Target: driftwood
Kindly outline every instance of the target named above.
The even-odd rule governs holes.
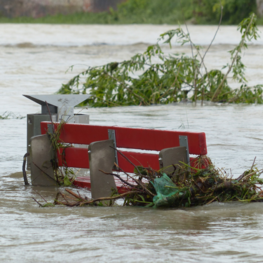
[[[129,195],[139,194],[143,194],[139,191],[131,191],[121,194],[110,197],[103,197],[95,199],[89,199],[85,197],[83,199],[80,194],[76,194],[76,193],[69,189],[65,189],[65,191],[75,198],[73,199],[72,199],[69,197],[60,192],[58,193],[54,202],[54,204],[64,205],[69,206],[77,206],[92,205],[96,205],[97,202],[110,201],[111,201],[123,198]],[[62,196],[65,201],[60,201],[58,200],[59,196]],[[71,199],[71,202],[69,202],[69,199]]]

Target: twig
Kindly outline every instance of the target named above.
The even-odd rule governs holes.
[[[32,198],[39,206],[43,207],[43,205],[37,201],[33,196]]]
[[[142,183],[138,180],[129,175],[125,172],[116,164],[114,165],[117,165],[118,168],[122,170],[125,174],[133,180],[139,185],[147,192],[151,195],[154,196],[156,195],[154,194],[150,191],[150,190],[145,187],[143,183]],[[126,160],[130,160],[126,157],[124,157],[128,159]],[[135,166],[137,169],[139,171],[137,167]],[[141,176],[141,173],[140,174]]]
[[[46,199],[39,193],[35,191],[36,195],[37,194],[47,203]]]
[[[248,175],[248,173],[246,176],[245,172],[236,179],[238,182],[242,180],[242,179]],[[255,157],[250,170],[252,172],[253,167],[255,163],[256,157]],[[254,171],[253,173],[255,173]]]
[[[81,197],[69,189],[65,189],[65,191],[66,191],[70,194],[77,198],[78,199],[84,200],[81,198]]]
[[[212,40],[210,44],[205,52],[204,56],[202,58],[201,64],[203,63],[204,66],[205,64],[204,65],[204,60],[206,56],[206,55],[210,49],[216,37],[222,22],[223,12],[223,6],[221,6],[221,13],[220,20],[218,26],[218,27]],[[202,95],[201,102],[201,106],[203,106],[204,96],[204,85],[202,88]],[[208,75],[207,73],[207,78],[210,85],[211,85],[211,83]]]
[[[80,194],[78,190],[77,192],[81,199],[83,199],[85,198],[82,198],[81,194]]]
[[[139,174],[141,175],[141,174],[137,166],[130,161],[123,153],[116,148],[111,146],[109,146],[115,150],[122,156],[131,164],[135,167]],[[128,177],[130,177],[138,184],[147,192],[151,195],[154,196],[156,195],[154,194],[148,189],[143,185],[144,184],[134,178],[130,176]],[[118,167],[120,168],[119,165]],[[127,173],[126,175],[128,175]]]
[[[56,195],[55,199],[54,200],[54,205],[57,203],[59,196],[61,193],[59,191]]]
[[[55,133],[55,127],[52,117],[47,101],[45,101],[49,114],[50,118],[50,120],[52,124],[53,136]],[[54,144],[52,142],[52,145],[54,153],[55,166],[58,167],[58,158],[56,152],[56,148]],[[57,169],[54,169],[56,177],[56,181],[59,186],[58,172]]]
[[[206,205],[208,205],[215,201],[219,196],[225,192],[224,190],[223,192],[222,192],[214,198],[207,203]]]
[[[196,102],[197,98],[197,93],[196,78],[196,72],[194,59],[193,44],[192,40],[191,39],[187,24],[185,24],[187,30],[190,43],[191,47],[192,55],[193,66],[194,76],[193,85],[194,83],[195,97],[195,107],[197,102],[197,100]],[[199,71],[200,73],[200,70]]]
[[[206,56],[214,41],[220,28],[222,22],[223,12],[223,6],[221,6],[221,14],[219,23],[216,31],[213,38],[206,51],[205,52],[204,56],[202,57],[201,64],[204,64],[204,60]]]
[[[245,174],[245,172],[236,179],[238,182],[242,180],[243,179],[244,180],[253,175],[257,173],[258,172],[260,174],[262,174],[263,173],[263,169],[259,171],[258,171],[250,172],[252,173]]]
[[[232,69],[234,64],[236,61],[238,56],[241,51],[242,46],[243,47],[246,37],[246,35],[249,29],[250,28],[253,21],[255,15],[253,13],[253,17],[252,17],[250,22],[246,29],[244,36],[241,41],[239,45],[239,49],[236,50],[236,52],[235,56],[232,61],[231,65],[230,65],[228,70],[223,79],[220,83],[213,95],[211,101],[214,102],[218,96],[224,83]]]
[[[112,146],[109,146],[115,150],[123,157],[132,165],[136,168],[137,172],[141,175],[140,171],[139,170],[135,164],[131,161],[120,151],[116,148]]]
[[[76,202],[72,204],[71,204],[64,198],[66,202],[64,202],[58,201],[58,193],[56,199],[54,202],[56,204],[60,204],[72,207],[75,206],[90,205],[95,203],[96,202],[102,201],[113,200],[119,199],[131,194],[139,194],[142,192],[140,191],[130,191],[116,196],[110,197],[103,197],[92,200],[81,199],[81,201],[79,197],[79,196],[75,194],[75,193],[68,189],[65,189],[65,190],[76,198],[80,200]],[[60,191],[59,195],[60,193],[63,197],[63,195]],[[39,204],[39,205],[43,206],[40,204]]]
[[[98,170],[107,175],[111,175],[116,177],[120,179],[123,183],[131,187],[133,187],[135,186],[131,184],[126,181],[122,178],[120,178],[122,177],[118,175],[113,173],[108,173],[102,170]]]
[[[25,168],[26,164],[26,158],[31,154],[28,153],[27,152],[24,156],[22,168],[24,181],[25,185],[29,185],[26,172]]]
[[[212,45],[216,37],[219,30],[220,26],[222,22],[223,12],[223,8],[221,5],[221,14],[219,24],[215,34],[213,38],[205,52],[203,56],[202,57],[198,49],[193,43],[191,39],[187,24],[185,24],[187,32],[188,32],[188,37],[191,45],[192,55],[192,56],[194,60],[193,48],[194,46],[196,50],[201,59],[200,67],[198,68],[197,69],[202,79],[204,79],[204,77],[201,73],[200,69],[203,64],[207,77],[208,77],[208,72],[206,66],[204,62],[205,57]],[[195,93],[194,91],[195,102],[195,106],[197,102],[197,89],[198,91],[196,84],[196,71],[193,64],[194,76],[194,87]],[[203,106],[204,94],[204,86],[202,87],[201,106]],[[208,79],[209,84],[210,82],[209,77]]]
[[[68,203],[68,201],[65,197],[65,195],[61,192],[59,192],[59,193],[66,202]]]
[[[204,60],[214,41],[216,37],[222,22],[223,12],[223,6],[221,6],[221,14],[219,23],[216,31],[213,38],[205,52],[201,60],[200,66],[201,65],[203,64],[206,71],[208,81],[210,85],[211,85],[207,70],[206,66],[205,65]],[[204,84],[202,88],[201,101],[201,106],[203,106],[204,96]]]
[[[116,163],[114,163],[117,168],[127,176],[127,179],[129,177],[137,183],[136,179],[131,176],[125,171]],[[141,176],[143,175],[141,174],[140,174]]]
[[[139,191],[131,191],[120,195],[111,197],[104,197],[92,200],[87,202],[87,201],[84,203],[82,204],[92,204],[92,203],[100,201],[113,200],[119,199],[128,195],[133,194],[142,193]]]
[[[255,157],[250,170],[251,172],[255,164],[256,158],[257,157]]]
[[[250,177],[257,173],[258,172],[256,171],[253,172],[248,174],[243,177],[243,180],[245,180]],[[261,171],[258,171],[259,174],[262,174],[263,170],[259,170]]]
[[[242,180],[242,179],[245,175],[245,172],[242,174],[236,179],[238,182]]]
[[[194,58],[193,46],[193,42],[191,40],[190,35],[187,24],[185,22],[185,24],[188,34],[190,42],[192,55],[192,58]]]

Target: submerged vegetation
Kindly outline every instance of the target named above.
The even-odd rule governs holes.
[[[71,186],[76,177],[74,172],[73,169],[69,168],[65,160],[65,152],[66,148],[70,147],[73,145],[61,142],[60,139],[61,132],[65,123],[63,120],[61,121],[57,127],[57,129],[54,128],[54,124],[51,117],[50,117],[52,124],[53,131],[52,132],[48,132],[48,134],[52,147],[54,153],[52,161],[51,160],[54,172],[54,177],[56,182],[58,186]],[[62,167],[59,166],[59,164],[58,155],[60,158],[62,163]],[[59,155],[55,154],[59,152],[60,153]]]
[[[24,119],[25,117],[26,116],[22,116],[18,115],[18,116],[11,112],[9,112],[5,111],[4,113],[0,115],[0,120],[13,119]]]
[[[4,112],[1,116],[0,114],[0,119],[8,119],[9,118],[11,114],[7,112]]]
[[[262,104],[263,85],[258,85],[251,87],[247,86],[247,81],[245,77],[245,66],[241,60],[242,51],[248,47],[248,43],[258,38],[258,30],[256,25],[257,19],[256,15],[252,13],[249,17],[244,19],[239,25],[238,29],[241,34],[241,39],[238,45],[230,51],[231,61],[220,70],[208,70],[205,64],[205,58],[217,33],[217,31],[210,45],[205,51],[203,55],[201,53],[201,48],[193,43],[190,35],[186,26],[186,32],[180,27],[162,34],[158,40],[157,44],[149,46],[145,52],[141,54],[137,54],[130,59],[120,62],[114,62],[101,66],[89,68],[72,79],[67,84],[63,84],[58,93],[63,94],[90,94],[91,98],[88,103],[93,107],[114,106],[139,105],[166,104],[189,100],[194,102],[201,101],[202,104],[205,101],[232,103],[255,103]],[[162,44],[168,44],[171,48],[174,37],[181,45],[190,44],[192,51],[192,56],[188,56],[184,54],[165,54],[162,49]],[[238,89],[232,89],[227,82],[230,76],[240,85]],[[81,84],[84,78],[84,85]]]

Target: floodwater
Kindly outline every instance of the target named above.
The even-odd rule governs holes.
[[[34,197],[40,200],[39,193],[50,202],[54,199],[57,189],[33,187],[25,187],[21,175],[22,161],[26,148],[26,114],[40,112],[40,106],[24,98],[21,94],[51,94],[55,92],[75,74],[89,66],[101,65],[108,62],[127,59],[138,52],[143,52],[149,44],[154,44],[159,34],[175,27],[169,26],[68,26],[38,25],[0,25],[0,116],[7,112],[11,114],[8,120],[0,120],[0,136],[1,140],[0,157],[0,262],[263,262],[263,204],[217,203],[201,207],[186,209],[150,209],[125,207],[103,208],[69,208],[65,207],[41,208],[31,199]],[[194,106],[190,104],[179,104],[164,106],[87,109],[76,109],[76,112],[89,113],[92,124],[111,125],[205,132],[207,137],[208,153],[214,163],[236,177],[250,167],[256,155],[258,168],[263,168],[263,105],[217,105]],[[240,39],[235,27],[222,27],[213,46],[206,58],[207,67],[219,69],[228,62],[228,52]],[[247,66],[247,78],[250,85],[262,83],[263,37],[244,52],[244,61]],[[204,50],[209,44],[216,29],[214,26],[188,26],[194,43],[204,46]],[[183,52],[191,54],[190,46],[182,47],[176,45],[171,52]],[[66,71],[71,65],[75,65],[73,71]]]

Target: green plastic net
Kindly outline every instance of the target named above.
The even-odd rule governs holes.
[[[174,206],[174,205],[182,194],[179,189],[166,174],[163,174],[163,176],[159,178],[156,178],[152,183],[156,191],[157,195],[155,196],[154,196],[153,200],[155,207],[167,207]]]

